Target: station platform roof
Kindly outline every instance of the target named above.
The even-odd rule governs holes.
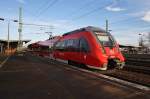
[[[9,40],[10,43],[18,43],[20,41],[18,40]],[[9,41],[7,40],[0,39],[0,43],[7,43]],[[31,41],[32,40],[20,40],[23,42],[27,43]]]

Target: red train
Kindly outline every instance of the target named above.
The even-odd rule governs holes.
[[[35,43],[33,43],[29,45],[28,46],[29,51],[36,55],[44,57],[48,57],[51,56],[52,50],[53,45],[60,39],[60,36],[56,36],[52,37],[47,40],[43,41],[39,41]]]
[[[122,54],[119,49],[119,45],[116,42],[113,37],[110,33],[106,33],[106,31],[102,29],[95,27],[90,26],[83,28],[64,34],[58,42],[54,45],[53,56],[56,60],[58,60],[69,63],[74,62],[80,63],[85,65],[91,68],[103,70],[106,70],[110,68],[123,68],[124,64],[125,64],[125,60]]]

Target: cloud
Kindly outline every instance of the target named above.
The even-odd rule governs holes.
[[[119,7],[117,7],[117,6],[119,2],[119,0],[114,0],[112,4],[106,7],[105,9],[109,11],[117,12],[126,10],[126,9]]]
[[[150,22],[150,11],[147,11],[143,17],[142,16],[142,20],[147,21],[145,22]]]
[[[145,11],[140,11],[136,12],[128,13],[127,15],[134,17],[141,17],[147,12]]]
[[[25,0],[15,0],[18,2],[22,4],[25,4]]]
[[[127,10],[119,7],[114,7],[108,6],[107,5],[106,10],[116,12],[122,11]]]

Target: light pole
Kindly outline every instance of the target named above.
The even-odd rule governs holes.
[[[10,22],[11,20],[8,20],[8,32],[7,36],[8,34],[7,43],[7,48],[9,51],[10,47]],[[12,20],[14,22],[18,22],[18,20]]]
[[[10,47],[10,21],[17,22],[19,21],[17,20],[7,19],[8,23],[7,30],[7,47],[8,51]],[[0,20],[4,21],[5,19],[4,18],[0,18]]]
[[[0,43],[0,47],[1,53],[2,55],[3,48],[3,44]],[[1,21],[4,21],[4,18],[0,18]]]
[[[106,33],[108,33],[108,20],[106,20]]]
[[[10,21],[8,21],[8,35],[7,33],[8,36],[7,41],[8,39],[7,44],[7,48],[9,51],[9,45],[10,45],[9,41],[10,43],[9,38],[9,33]]]

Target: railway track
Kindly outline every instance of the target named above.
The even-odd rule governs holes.
[[[129,65],[143,66],[147,66],[150,67],[150,54],[132,54],[134,55],[131,54],[129,55],[124,55],[126,58],[126,64]]]
[[[145,66],[150,67],[150,61],[146,60],[132,60],[134,59],[131,60],[127,59],[126,62],[127,65],[131,65],[140,66]]]
[[[141,73],[145,74],[150,75],[150,67],[144,66],[139,66],[131,65],[127,65],[122,69],[125,71],[129,71],[134,72]]]
[[[130,54],[132,55],[125,55],[126,57],[126,65],[123,70],[128,71],[141,73],[150,75],[150,55],[148,54],[141,54],[143,55],[139,54],[134,54],[136,55],[132,54],[134,55]]]
[[[102,71],[97,71],[97,72],[110,76],[124,80],[135,83],[150,87],[150,75],[145,74],[136,72],[121,70],[114,70],[110,71],[105,71],[107,72],[104,71],[100,72]]]

